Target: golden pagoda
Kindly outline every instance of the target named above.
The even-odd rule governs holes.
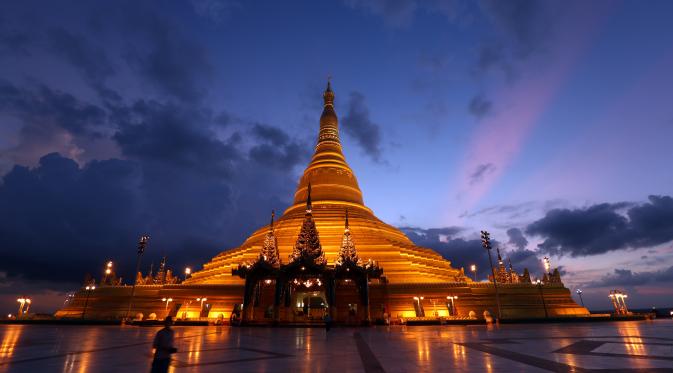
[[[545,283],[544,288],[525,281],[505,281],[505,272],[496,277],[499,283],[496,289],[493,282],[474,282],[435,251],[415,245],[402,231],[381,221],[365,203],[355,175],[343,154],[334,102],[335,95],[329,82],[323,94],[324,106],[313,156],[298,182],[292,205],[275,221],[258,229],[238,247],[220,253],[180,284],[166,284],[159,286],[136,285],[132,316],[145,319],[150,313],[160,318],[164,305],[159,299],[175,299],[171,308],[166,304],[166,313],[181,318],[207,317],[211,319],[282,323],[318,321],[328,311],[337,322],[365,322],[389,319],[400,320],[423,317],[448,318],[482,318],[489,314],[509,318],[585,315],[589,312],[575,303],[562,283]],[[130,286],[103,287],[96,297],[90,294],[88,315],[97,314],[101,317],[119,317],[131,294]],[[73,316],[78,313],[77,301],[58,312],[56,316]],[[205,305],[193,306],[196,298],[209,300]],[[500,296],[499,306],[496,301],[496,290]]]

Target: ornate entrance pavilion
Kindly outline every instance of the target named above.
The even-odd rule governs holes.
[[[117,285],[99,286],[92,294],[82,289],[56,316],[78,317],[87,303],[87,317],[110,318],[123,317],[127,312],[131,294],[135,294],[131,314],[143,317],[168,314],[193,319],[205,314],[211,320],[235,318],[245,323],[275,323],[312,322],[320,320],[327,311],[337,323],[364,323],[383,320],[386,316],[400,320],[411,318],[483,318],[484,313],[509,318],[525,318],[588,315],[588,310],[574,302],[556,272],[546,274],[540,284],[533,284],[525,270],[522,276],[511,267],[506,270],[501,257],[494,275],[498,287],[491,282],[475,282],[433,250],[417,246],[400,230],[381,221],[365,204],[355,174],[346,161],[339,136],[337,116],[334,107],[335,96],[329,84],[323,95],[324,104],[317,141],[312,159],[299,180],[293,202],[278,219],[252,233],[239,247],[223,251],[181,283],[139,283],[136,287]]]
[[[370,261],[363,263],[358,256],[355,245],[351,237],[348,220],[348,210],[345,210],[345,223],[342,244],[334,266],[328,266],[313,218],[309,182],[305,217],[288,264],[281,264],[273,224],[273,216],[261,251],[256,261],[251,264],[242,264],[232,271],[233,275],[237,275],[245,280],[242,315],[242,323],[269,322],[271,318],[273,323],[286,322],[321,322],[324,315],[329,314],[331,318],[351,323],[361,321],[367,325],[371,320],[369,305],[369,283],[373,280],[380,280],[383,270],[374,262]]]

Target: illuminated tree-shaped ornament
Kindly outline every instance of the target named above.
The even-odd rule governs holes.
[[[274,225],[275,211],[272,211],[271,217],[271,221],[269,231],[266,235],[264,241],[263,246],[260,253],[259,260],[267,263],[276,268],[280,266],[280,260],[278,248],[277,241],[274,231]]]
[[[311,190],[311,185],[309,181],[308,188],[308,192],[305,219],[302,224],[301,230],[299,234],[296,242],[293,248],[293,252],[290,256],[290,261],[296,261],[302,259],[302,258],[310,260],[317,264],[321,265],[326,263],[323,251],[320,242],[318,232],[312,217]]]
[[[357,254],[356,248],[351,236],[349,225],[348,214],[348,210],[346,210],[345,217],[345,227],[340,250],[336,263],[338,265],[342,265],[348,263],[359,264],[360,260]]]

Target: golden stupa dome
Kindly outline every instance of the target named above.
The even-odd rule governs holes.
[[[344,227],[344,213],[347,208],[349,216],[349,230],[359,256],[364,260],[370,259],[377,262],[384,269],[384,274],[391,283],[428,283],[469,281],[460,270],[452,268],[449,262],[433,250],[416,246],[402,231],[379,220],[365,204],[355,175],[344,157],[338,131],[338,121],[334,106],[335,95],[329,83],[323,95],[324,107],[320,120],[320,127],[313,157],[300,179],[294,197],[294,201],[273,226],[281,259],[286,264],[305,218],[308,187],[311,183],[312,213],[326,260],[330,265],[336,261],[342,242]],[[220,253],[204,266],[203,270],[193,274],[186,282],[192,284],[210,284],[242,283],[241,278],[231,276],[232,269],[245,262],[254,262],[262,249],[270,226],[264,226],[256,231],[239,247]]]

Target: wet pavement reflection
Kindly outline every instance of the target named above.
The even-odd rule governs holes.
[[[232,328],[224,326],[198,327],[175,327],[176,344],[179,351],[174,357],[171,372],[214,372],[225,371],[270,372],[420,372],[600,371],[613,370],[640,372],[673,371],[673,319],[656,321],[510,325],[490,326],[426,326],[410,327],[334,328],[328,334],[322,328]],[[152,357],[151,343],[157,327],[107,326],[0,325],[0,372],[132,372],[149,370]]]

